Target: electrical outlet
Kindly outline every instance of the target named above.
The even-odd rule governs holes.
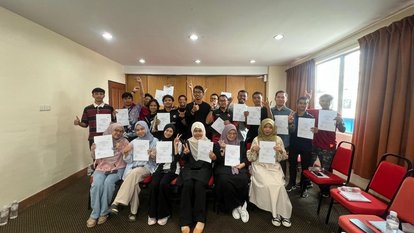
[[[40,105],[40,111],[51,111],[51,106],[49,105]]]

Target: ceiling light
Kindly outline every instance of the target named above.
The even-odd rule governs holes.
[[[201,64],[201,60],[197,60],[199,59],[195,60],[195,63],[199,64],[200,62]]]
[[[254,60],[250,60],[251,65],[252,64],[256,63],[256,61]]]
[[[144,64],[146,62],[145,59],[141,58],[140,60],[139,58],[139,62],[142,64]]]
[[[113,37],[110,33],[106,32],[102,34],[103,38],[105,38],[107,40],[111,40]]]
[[[273,37],[275,40],[281,40],[284,36],[282,34],[278,34]]]
[[[193,41],[199,40],[197,39],[199,38],[198,35],[194,34],[192,34],[188,37]]]

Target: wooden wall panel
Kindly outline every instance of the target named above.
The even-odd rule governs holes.
[[[139,77],[141,78],[143,85],[144,89],[144,93],[147,93],[148,91],[148,80],[147,75],[141,75],[131,74],[127,74],[126,77],[126,83],[127,85],[126,90],[129,92],[131,92],[135,86],[137,86],[136,78]],[[134,101],[135,103],[139,103],[141,102],[141,98],[139,95],[139,93],[135,93],[134,96]]]
[[[263,93],[264,101],[266,97],[266,90],[264,81],[263,76],[246,76],[245,78],[246,88],[247,92],[248,90],[248,104],[249,106],[253,106],[252,96],[254,92],[258,91],[262,93]]]
[[[247,90],[249,94],[247,104],[252,106],[253,105],[251,96],[254,91],[260,91],[266,96],[265,89],[266,91],[265,84],[260,76],[216,76],[172,75],[139,75],[143,81],[144,91],[149,93],[154,96],[156,88],[162,90],[164,85],[170,84],[174,86],[174,93],[175,105],[177,105],[178,97],[181,93],[187,95],[188,102],[192,102],[192,94],[188,86],[188,82],[192,82],[193,86],[200,85],[207,89],[206,95],[204,97],[204,101],[209,102],[209,96],[213,93],[219,94],[223,91],[232,93],[233,98],[233,103],[237,103],[237,94],[239,90]],[[137,84],[135,80],[138,75],[126,75],[127,85],[127,91],[131,91]],[[138,94],[135,94],[134,101],[138,102],[139,98]]]
[[[219,95],[222,93],[220,92],[226,91],[226,76],[206,76],[205,81],[206,88],[208,89],[205,98],[206,102],[210,102],[210,95],[214,93],[215,93]]]
[[[237,103],[237,94],[239,90],[244,90],[245,88],[245,77],[243,76],[227,76],[226,81],[226,88],[227,92],[231,92],[232,94],[233,99],[233,103]],[[249,97],[248,100],[250,99]]]

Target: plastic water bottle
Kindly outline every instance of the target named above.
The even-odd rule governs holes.
[[[12,219],[14,219],[18,217],[18,211],[19,203],[15,200],[11,205],[10,210],[10,214],[9,218]]]
[[[9,213],[9,206],[4,206],[0,211],[0,226],[3,226],[7,224],[8,223]]]
[[[389,215],[386,218],[386,233],[397,233],[399,228],[399,220],[395,211],[390,211]]]

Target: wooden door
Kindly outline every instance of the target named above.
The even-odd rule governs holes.
[[[263,95],[263,100],[266,100],[267,97],[266,92],[265,84],[263,76],[246,76],[245,79],[245,83],[246,91],[248,91],[248,98],[247,105],[249,106],[254,106],[252,98],[253,93],[257,91],[262,93]]]
[[[109,99],[109,105],[111,105],[114,109],[118,109],[123,107],[122,95],[125,91],[126,89],[126,85],[124,84],[111,81],[108,81]]]
[[[243,76],[227,76],[226,83],[226,91],[232,93],[232,97],[233,99],[232,103],[238,103],[237,97],[238,91],[243,90],[245,90],[245,77]],[[248,102],[249,100],[251,98],[248,98]]]

